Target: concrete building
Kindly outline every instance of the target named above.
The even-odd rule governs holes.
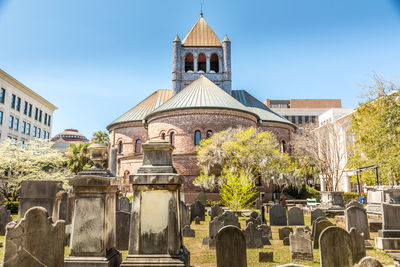
[[[79,131],[75,129],[65,129],[64,131],[54,136],[51,140],[54,144],[52,147],[64,153],[67,152],[70,144],[84,143],[88,143],[89,141],[83,134],[79,133]]]
[[[315,123],[317,126],[319,122],[319,115],[330,109],[335,108],[340,108],[342,107],[340,99],[302,99],[280,100],[274,100],[268,99],[263,103],[267,106],[273,111],[283,116],[297,126],[301,127],[309,123]]]
[[[0,141],[11,139],[22,144],[31,139],[35,138],[50,139],[52,128],[53,113],[57,108],[51,103],[30,89],[2,70],[0,68]]]

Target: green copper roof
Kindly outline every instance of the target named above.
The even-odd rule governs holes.
[[[161,112],[181,109],[202,108],[212,108],[236,110],[252,114],[258,118],[259,116],[255,113],[254,113],[245,106],[207,78],[203,76],[201,76],[183,89],[177,94],[146,116],[146,119],[155,114]]]
[[[249,108],[252,112],[257,114],[260,118],[263,121],[267,121],[284,123],[292,125],[295,125],[280,115],[274,112],[261,102],[244,90],[232,90],[232,96],[239,101],[244,105]]]

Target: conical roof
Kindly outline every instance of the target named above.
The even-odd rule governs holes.
[[[157,113],[174,110],[198,108],[212,108],[236,110],[252,114],[259,120],[259,116],[251,111],[245,106],[207,78],[202,75],[162,105],[150,113],[146,118],[146,119]]]
[[[172,90],[158,90],[148,97],[128,111],[122,115],[106,127],[107,129],[116,124],[127,122],[137,121],[141,121],[152,111],[160,106],[172,97]]]
[[[201,47],[205,46],[212,47],[218,47],[222,46],[220,39],[218,37],[205,20],[202,15],[201,15],[197,22],[195,24],[183,39],[182,42],[182,46],[191,47]]]

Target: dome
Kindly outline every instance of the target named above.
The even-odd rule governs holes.
[[[54,136],[51,140],[52,142],[56,142],[57,140],[61,139],[65,141],[73,143],[82,142],[87,142],[89,141],[83,134],[79,133],[79,131],[75,129],[65,129],[64,131]]]

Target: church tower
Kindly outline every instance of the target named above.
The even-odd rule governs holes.
[[[206,77],[228,93],[231,94],[231,43],[227,36],[222,42],[204,19],[202,12],[200,17],[196,23],[181,41],[177,35],[173,42],[173,62],[172,83],[173,95],[177,94],[182,89],[202,75]]]

